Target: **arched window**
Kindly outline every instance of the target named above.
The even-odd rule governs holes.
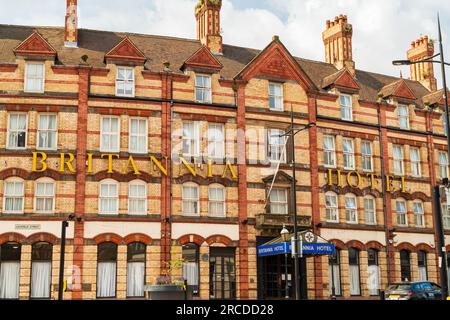
[[[199,290],[199,246],[192,243],[190,243],[183,246],[182,250],[183,268],[183,278],[187,281],[187,285],[191,287],[194,294],[198,294]]]
[[[99,192],[99,214],[115,215],[118,214],[119,199],[118,195],[119,189],[119,183],[111,179],[107,179],[100,182],[99,187],[100,185]]]
[[[397,224],[400,225],[407,225],[407,208],[406,201],[403,199],[399,198],[396,202],[397,220]]]
[[[98,245],[97,272],[97,298],[111,298],[116,296],[116,280],[117,258],[117,244],[110,242],[105,242]]]
[[[361,295],[360,284],[360,267],[359,254],[359,250],[358,250],[354,248],[349,248],[348,252],[349,256],[349,270],[350,290],[350,294],[354,296],[358,296]]]
[[[15,214],[20,214],[24,213],[24,180],[19,178],[9,178],[4,183],[4,202],[3,209],[4,213]]]
[[[53,179],[47,178],[41,178],[36,181],[35,186],[35,201],[34,205],[36,213],[53,213],[55,208],[55,183]]]
[[[336,194],[333,192],[327,192],[325,195],[326,216],[327,221],[332,222],[339,222],[338,202],[338,198]]]
[[[377,296],[379,293],[379,288],[381,287],[380,278],[379,262],[378,257],[378,251],[374,249],[369,249],[368,252],[368,286],[369,292],[371,296]]]
[[[226,208],[225,203],[226,191],[225,187],[219,184],[214,184],[209,186],[208,194],[209,198],[208,209],[209,207],[209,215],[215,217],[225,217],[226,213],[225,208]]]
[[[32,246],[31,289],[31,293],[30,297],[36,299],[49,299],[51,292],[51,284],[52,262],[52,245],[46,242],[37,242]]]
[[[128,211],[130,215],[147,215],[147,185],[144,181],[136,180],[129,183]]]
[[[427,253],[424,251],[418,251],[417,256],[418,262],[419,280],[422,281],[426,281],[428,277],[427,276]]]
[[[340,266],[340,250],[336,249],[334,253],[333,254],[329,256],[329,268],[330,290],[330,295],[333,296],[339,296],[342,294],[341,291],[341,287]]]
[[[9,242],[0,246],[0,299],[19,299],[20,268],[21,250],[21,245],[17,243],[13,242]]]
[[[415,226],[418,227],[425,227],[424,211],[423,204],[420,200],[416,200],[418,201],[414,201],[413,205],[414,211],[414,216]]]
[[[366,224],[375,225],[376,223],[376,209],[375,198],[371,196],[366,196],[364,199],[364,214],[365,222]]]
[[[146,249],[146,245],[142,243],[138,242],[134,242],[127,245],[127,297],[144,297],[145,271]]]
[[[400,253],[400,258],[401,276],[401,280],[404,281],[411,281],[411,272],[410,255],[409,251],[405,250],[401,250]]]
[[[193,183],[184,183],[182,189],[182,210],[184,215],[194,216],[198,216],[200,214],[199,195],[199,188],[197,184]]]
[[[345,206],[346,222],[355,224],[358,223],[357,205],[356,196],[352,194],[348,194],[346,195],[345,196]]]

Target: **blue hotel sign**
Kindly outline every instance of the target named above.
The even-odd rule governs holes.
[[[329,255],[333,254],[335,250],[335,246],[333,244],[325,243],[303,243],[302,245],[303,255]],[[259,257],[289,253],[291,253],[291,243],[276,243],[278,244],[262,245],[257,248]]]

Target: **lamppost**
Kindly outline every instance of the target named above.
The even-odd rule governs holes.
[[[290,299],[289,294],[288,275],[288,254],[289,253],[285,252],[285,299]],[[283,225],[283,228],[280,233],[282,239],[286,246],[287,246],[290,239],[290,234],[285,225]]]
[[[437,185],[433,187],[433,195],[435,206],[435,216],[436,232],[438,239],[438,251],[440,270],[442,294],[442,298],[445,299],[448,294],[448,280],[446,256],[445,241],[445,237],[441,209],[440,195],[441,185]],[[445,65],[449,66],[450,64],[444,61],[444,57],[442,36],[439,15],[438,13],[437,17],[438,23],[439,53],[429,58],[415,61],[405,60],[396,60],[392,62],[395,66],[405,65],[409,65],[426,62],[431,63],[439,63],[441,66],[443,89],[443,94],[445,106],[445,118],[448,148],[448,163],[450,163],[450,136],[449,123],[450,117],[449,113],[447,89],[445,69]],[[443,183],[446,188],[449,188],[448,179]],[[433,59],[439,56],[440,58],[439,62]]]
[[[73,221],[76,218],[78,222],[81,219],[76,217],[74,214],[70,214],[66,219],[62,221],[61,230],[60,256],[59,282],[58,289],[58,300],[63,300],[63,295],[64,275],[65,255],[66,235],[66,229],[69,225],[69,221]]]
[[[284,134],[278,137],[289,137],[291,142],[290,145],[291,158],[292,176],[291,190],[292,194],[293,222],[293,230],[294,234],[293,238],[294,244],[293,252],[295,252],[294,259],[294,266],[295,300],[301,300],[302,296],[300,288],[300,274],[299,255],[298,226],[297,208],[296,193],[296,178],[295,155],[295,144],[294,139],[295,135],[302,131],[306,130],[316,125],[315,123],[310,123],[299,129],[294,128],[294,114],[291,107],[291,120],[290,129]]]

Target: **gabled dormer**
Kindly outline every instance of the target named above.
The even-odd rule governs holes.
[[[135,71],[135,66],[141,66],[142,68],[147,60],[144,53],[134,44],[128,36],[127,36],[121,41],[105,55],[105,60],[107,64],[116,64],[116,70],[115,82],[116,90],[116,96],[131,97],[135,97],[135,84],[136,80]]]
[[[31,59],[36,60],[54,60],[57,54],[57,52],[49,42],[35,29],[32,34],[18,45],[13,51],[17,58]]]
[[[182,71],[191,70],[197,72],[218,73],[224,67],[220,62],[211,52],[206,46],[203,46],[199,49],[184,62],[181,68]]]
[[[400,101],[413,103],[417,98],[413,92],[404,79],[399,79],[401,80],[396,81],[385,86],[379,91],[379,96],[384,99],[389,98],[395,98]]]
[[[132,41],[127,35],[123,40],[122,40],[105,55],[105,60],[107,64],[110,63],[117,64],[117,63],[133,65],[144,65],[147,59],[145,55]]]
[[[323,79],[322,84],[322,88],[326,90],[336,89],[340,92],[347,93],[351,94],[356,93],[360,90],[360,86],[355,78],[351,73],[349,69],[343,68],[335,73],[328,76]]]

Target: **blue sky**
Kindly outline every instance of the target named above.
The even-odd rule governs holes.
[[[405,78],[409,77],[409,67],[400,68],[392,66],[391,60],[405,58],[411,42],[423,35],[429,35],[432,39],[437,39],[436,13],[440,10],[445,46],[444,51],[450,62],[450,7],[447,0],[379,0],[375,1],[361,0],[223,0],[222,24],[224,43],[262,49],[270,42],[273,35],[277,34],[289,50],[296,56],[320,61],[324,61],[324,51],[321,34],[324,29],[326,20],[340,14],[347,14],[354,28],[353,53],[357,68],[365,70],[398,76],[401,69]],[[79,0],[79,27],[85,28],[176,36],[180,37],[195,38],[195,28],[194,7],[197,0]],[[66,0],[0,0],[2,8],[0,12],[0,24],[12,24],[63,26]],[[440,82],[440,67],[435,65],[436,76]]]

